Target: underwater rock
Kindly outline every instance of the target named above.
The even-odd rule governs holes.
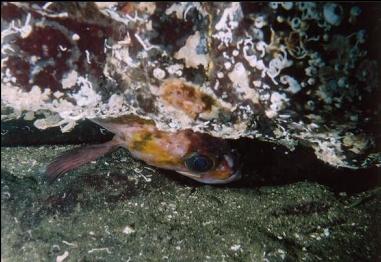
[[[249,137],[284,145],[292,149],[299,143],[313,148],[317,157],[333,166],[355,168],[379,165],[381,157],[377,150],[379,135],[380,97],[380,22],[381,6],[377,3],[354,4],[344,3],[276,2],[260,3],[48,3],[2,3],[1,17],[2,21],[1,96],[2,120],[21,118],[34,121],[35,126],[41,129],[60,125],[63,131],[69,131],[80,119],[109,118],[132,114],[155,121],[157,128],[168,131],[190,129],[223,138]]]

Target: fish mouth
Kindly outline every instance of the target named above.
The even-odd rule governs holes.
[[[217,179],[211,178],[205,177],[207,178],[202,178],[196,175],[187,172],[183,172],[177,171],[180,173],[192,179],[204,184],[224,184],[231,183],[231,182],[239,180],[242,177],[241,172],[242,171],[238,170],[226,179]]]
[[[234,174],[226,179],[222,180],[220,179],[212,179],[206,178],[208,179],[197,180],[197,178],[195,178],[196,180],[205,184],[224,184],[231,183],[231,182],[239,180],[242,176],[240,170],[237,170]]]

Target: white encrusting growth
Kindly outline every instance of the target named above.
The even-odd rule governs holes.
[[[112,45],[111,47],[107,42],[107,39],[104,39],[104,53],[107,53],[107,49],[112,49]],[[120,44],[122,43],[119,43],[123,41],[121,41],[117,42]]]
[[[324,5],[323,10],[323,14],[326,21],[330,24],[336,26],[340,25],[340,24],[342,20],[343,10],[341,6],[335,3],[328,3]]]
[[[101,97],[94,89],[91,82],[88,79],[78,75],[76,83],[80,88],[78,92],[71,95],[69,96],[75,99],[77,105],[82,107],[85,106],[91,106],[92,108],[96,108],[96,106],[100,101],[101,103]]]
[[[78,34],[74,33],[72,36],[72,40],[77,41],[81,38],[80,37]]]
[[[221,41],[220,47],[221,47],[223,43],[226,47],[227,46],[232,42],[233,35],[232,31],[239,26],[239,22],[243,17],[241,6],[239,2],[232,2],[230,7],[225,9],[220,19],[215,26],[217,33],[212,35],[212,37],[217,39]]]
[[[184,59],[185,61],[185,66],[188,67],[198,68],[199,65],[201,65],[205,68],[207,68],[209,60],[209,56],[206,54],[198,52],[197,48],[200,44],[201,38],[200,32],[196,31],[193,35],[189,36],[187,40],[185,45],[176,52],[174,57],[177,59]]]
[[[165,71],[159,68],[155,68],[153,71],[153,76],[158,79],[160,80],[164,79],[166,75]]]
[[[258,94],[255,89],[250,88],[248,76],[247,71],[244,66],[241,62],[235,64],[234,68],[228,75],[229,78],[233,84],[238,93],[242,95],[244,99],[249,99],[254,102],[258,102]]]
[[[207,14],[199,2],[192,2],[194,3],[186,2],[178,2],[180,3],[175,3],[165,10],[165,14],[170,16],[171,15],[174,13],[175,13],[177,19],[187,21],[187,17],[188,13],[191,9],[196,8],[199,12],[201,15],[206,16]]]
[[[225,70],[226,69],[228,70],[231,69],[232,65],[231,62],[228,61],[224,63]]]
[[[236,21],[238,15],[240,19],[242,15],[242,13],[240,3],[236,2],[232,2],[234,3],[231,3],[231,7],[225,9],[219,21],[215,26],[216,31],[217,30],[226,30],[228,31],[234,29],[239,25]]]
[[[182,64],[174,64],[172,65],[171,65],[167,67],[166,66],[166,70],[169,74],[173,75],[174,74],[180,77],[180,75],[181,77],[183,73],[182,71],[184,67]]]
[[[36,111],[44,107],[44,102],[49,99],[50,91],[45,89],[42,93],[41,90],[38,86],[34,85],[29,92],[24,92],[12,85],[8,84],[3,84],[1,88],[2,88],[2,92],[1,97],[2,103],[10,103],[15,104],[15,110],[20,111]]]
[[[185,10],[188,4],[189,3],[183,2],[179,2],[181,3],[176,3],[172,4],[169,8],[165,10],[165,14],[168,15],[172,15],[170,14],[175,13],[177,18],[178,19],[180,20],[184,18]]]
[[[148,51],[154,48],[159,49],[161,49],[157,46],[149,44],[151,43],[146,44],[140,36],[136,33],[134,35],[138,41],[142,46],[145,51]]]
[[[63,45],[59,45],[60,50],[64,52],[67,51],[68,48],[66,47],[61,46]]]
[[[87,62],[89,64],[91,64],[90,58],[90,54],[88,50],[85,50]]]
[[[111,9],[115,7],[118,3],[116,2],[94,2],[96,6],[100,9]]]
[[[52,2],[46,2],[42,7],[42,9],[46,9],[45,10],[49,8],[47,7],[49,7],[54,3]]]
[[[19,33],[21,38],[27,38],[30,34],[32,31],[31,19],[31,15],[29,12],[26,17],[26,19],[23,26],[19,27],[16,26],[14,20],[10,23],[9,27],[1,32],[1,38],[2,40],[9,35]]]
[[[301,89],[301,87],[298,81],[294,78],[288,75],[284,75],[280,77],[280,82],[283,84],[287,84],[288,86],[287,92],[288,91],[294,94],[300,91]]]
[[[64,89],[68,89],[72,87],[76,84],[78,76],[78,75],[77,71],[73,70],[67,74],[65,78],[63,78],[61,82],[62,86]]]
[[[270,108],[265,111],[267,117],[272,118],[276,117],[278,115],[278,111],[279,111],[285,108],[286,104],[289,100],[289,98],[284,94],[277,92],[273,92],[270,99],[271,103]]]
[[[289,67],[293,64],[292,60],[288,60],[287,57],[287,53],[284,46],[283,47],[282,45],[280,49],[281,53],[277,53],[274,57],[269,63],[269,64],[268,68],[264,69],[266,70],[266,74],[270,77],[274,84],[278,84],[276,80],[275,81],[275,77],[279,75],[283,69]]]

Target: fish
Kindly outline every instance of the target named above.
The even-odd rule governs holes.
[[[238,180],[241,176],[238,152],[232,148],[226,140],[209,135],[204,133],[194,132],[188,129],[175,132],[171,132],[159,130],[152,121],[133,116],[123,116],[118,118],[98,119],[90,120],[111,132],[115,134],[112,140],[101,144],[89,145],[71,150],[58,157],[46,167],[45,174],[49,183],[52,183],[64,174],[116,150],[121,147],[127,149],[133,157],[142,160],[147,164],[155,167],[175,171],[180,174],[204,184],[225,184]]]

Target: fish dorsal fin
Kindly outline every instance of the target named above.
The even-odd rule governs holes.
[[[124,115],[126,116],[122,116],[115,118],[107,118],[103,119],[99,118],[93,119],[89,119],[93,122],[101,126],[111,132],[115,134],[120,134],[124,132],[130,126],[135,125],[133,124],[138,124],[142,126],[145,125],[150,126],[154,126],[154,122],[152,120],[148,120],[138,117],[134,115]]]

